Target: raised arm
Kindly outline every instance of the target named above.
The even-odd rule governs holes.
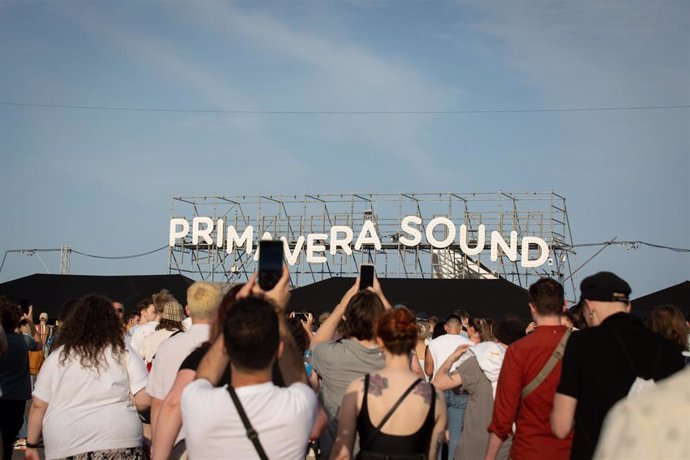
[[[383,292],[381,286],[379,282],[378,277],[374,276],[373,286],[369,289],[376,293],[382,302],[386,310],[389,310],[393,308],[390,302],[388,301]]]
[[[432,383],[440,390],[448,390],[462,385],[462,379],[459,373],[451,370],[452,365],[466,352],[470,345],[465,344],[457,347],[455,351],[446,359],[439,369],[436,375],[433,376]]]
[[[338,325],[345,313],[345,310],[350,300],[359,290],[359,278],[357,278],[354,284],[345,294],[329,316],[320,327],[311,340],[310,349],[314,349],[317,344],[325,342],[331,341],[337,329]]]
[[[221,333],[213,344],[209,349],[197,368],[196,379],[206,379],[214,386],[218,386],[223,374],[229,363],[229,359],[225,347],[223,334]]]

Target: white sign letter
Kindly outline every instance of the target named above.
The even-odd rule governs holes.
[[[482,224],[478,226],[477,235],[477,242],[475,248],[470,248],[467,244],[467,227],[464,223],[460,228],[460,247],[462,252],[469,256],[479,255],[484,248],[485,244],[485,225]]]
[[[221,248],[224,242],[224,231],[225,229],[224,224],[224,220],[222,219],[218,219],[216,226],[216,234],[217,232],[216,244],[217,248]]]
[[[402,244],[409,247],[417,246],[421,242],[422,236],[421,231],[413,227],[409,224],[422,225],[422,220],[419,216],[411,215],[403,218],[401,222],[401,230],[411,236],[413,238],[409,238],[405,236],[400,236],[399,241]]]
[[[426,228],[426,237],[428,242],[435,248],[445,248],[451,245],[456,235],[456,230],[455,226],[451,220],[445,217],[436,217],[430,221]],[[434,230],[437,225],[444,225],[448,228],[448,233],[445,239],[441,241],[437,240],[434,235]]]
[[[201,236],[206,244],[212,244],[213,240],[210,236],[213,230],[213,222],[211,218],[207,217],[194,217],[192,225],[192,244],[198,244],[199,236]],[[202,224],[206,226],[203,230],[201,227]]]
[[[498,246],[500,246],[503,252],[508,256],[509,260],[513,261],[517,260],[517,231],[510,231],[510,247],[504,240],[500,232],[496,231],[492,231],[491,236],[491,260],[496,261],[498,257]]]
[[[532,268],[541,266],[546,262],[549,256],[549,249],[547,243],[542,239],[537,237],[525,236],[522,240],[522,251],[521,266],[525,268]],[[529,245],[532,243],[536,244],[540,249],[540,256],[535,260],[529,261]]]
[[[352,241],[353,237],[353,232],[351,228],[346,226],[332,226],[330,234],[330,251],[331,255],[336,255],[338,247],[342,248],[343,250],[348,256],[352,254],[352,251],[350,245]],[[341,239],[338,238],[338,233],[345,233],[345,238]]]
[[[174,246],[177,238],[184,238],[188,234],[190,226],[187,220],[183,218],[174,218],[170,220],[169,245]],[[178,226],[183,227],[179,231],[177,230]]]
[[[325,255],[315,255],[315,252],[325,252],[327,247],[323,244],[316,244],[316,241],[322,241],[328,238],[328,234],[309,234],[307,237],[307,249],[306,247],[307,261],[309,263],[325,263],[327,259]]]
[[[376,231],[373,221],[367,220],[363,225],[360,233],[355,244],[355,250],[360,250],[363,244],[373,244],[376,250],[381,250],[381,243]]]
[[[289,244],[286,237],[280,237],[284,244],[284,253],[286,258],[289,265],[295,265],[297,262],[301,251],[305,241],[305,237],[300,235],[296,242],[294,252],[290,252]]]
[[[253,251],[253,226],[247,226],[240,237],[234,227],[234,226],[227,226],[226,247],[226,252],[229,254],[233,252],[234,247],[235,243],[238,247],[245,245],[247,254],[251,254]]]

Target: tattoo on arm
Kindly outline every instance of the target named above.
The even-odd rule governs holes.
[[[430,405],[432,396],[431,387],[428,383],[423,383],[417,385],[414,390],[413,393],[422,397],[426,405]]]
[[[388,379],[379,375],[380,374],[375,374],[370,376],[368,391],[368,393],[374,396],[381,396],[383,390],[389,388]]]

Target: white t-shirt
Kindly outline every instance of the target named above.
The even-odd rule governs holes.
[[[101,365],[100,372],[82,367],[78,359],[73,356],[64,363],[60,363],[61,347],[47,357],[37,378],[33,395],[49,404],[43,422],[43,436],[46,459],[67,457],[90,451],[134,447],[141,445],[142,433],[141,424],[129,393],[135,394],[146,386],[147,371],[143,362],[130,351],[120,361],[113,355],[111,347],[105,350],[105,364]]]
[[[190,317],[186,317],[182,322],[183,327],[184,325],[184,329],[185,331],[190,329],[193,323],[192,322],[192,318]]]
[[[432,357],[434,366],[433,373],[436,374],[438,370],[449,356],[453,353],[458,346],[466,344],[471,346],[475,344],[469,339],[460,335],[452,334],[445,334],[434,339],[429,343],[428,348]],[[457,367],[458,363],[454,364],[453,368]]]
[[[302,383],[295,383],[286,388],[277,387],[271,381],[262,384],[239,387],[235,390],[251,424],[258,434],[261,444],[269,459],[304,459],[309,436],[316,415],[317,401],[314,391],[308,386]],[[218,388],[214,387],[206,379],[198,379],[187,386],[183,392],[181,402],[183,423],[186,428],[186,444],[190,458],[197,460],[225,458],[252,459],[259,457],[248,436],[227,389],[227,385]]]
[[[178,331],[172,330],[161,329],[155,331],[147,336],[144,340],[144,344],[143,348],[144,352],[144,361],[147,363],[151,362],[156,354],[158,348],[162,342]]]
[[[145,355],[144,344],[145,338],[154,332],[159,323],[155,321],[152,321],[140,326],[133,332],[130,343],[131,348],[136,352],[139,357],[143,360]]]
[[[187,331],[176,335],[164,341],[159,345],[148,380],[147,391],[151,396],[163,400],[171,388],[176,378],[180,366],[184,360],[192,351],[209,338],[210,328],[209,324],[195,324]]]

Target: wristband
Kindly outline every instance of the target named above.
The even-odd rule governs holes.
[[[26,448],[30,448],[35,449],[39,447],[39,443],[29,443],[27,440],[26,444]]]

